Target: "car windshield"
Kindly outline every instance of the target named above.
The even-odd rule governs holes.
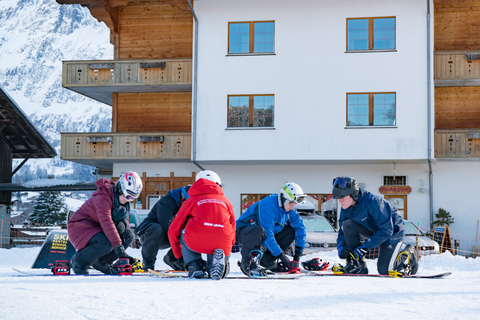
[[[326,218],[318,216],[316,217],[302,217],[303,220],[306,227],[307,232],[335,232],[335,230],[331,225]]]
[[[423,234],[412,222],[406,221],[404,222],[405,226],[405,235],[408,236],[414,236],[418,235],[423,236]]]

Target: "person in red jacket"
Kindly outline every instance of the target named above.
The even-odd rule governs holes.
[[[230,202],[225,196],[222,189],[220,177],[214,172],[210,170],[203,170],[197,174],[196,181],[188,191],[189,199],[185,201],[170,226],[168,233],[170,243],[176,259],[183,258],[189,272],[189,278],[205,278],[205,271],[214,280],[219,280],[227,275],[229,271],[229,257],[235,241],[235,218],[233,208]],[[207,254],[207,261],[202,259],[202,254]]]
[[[99,180],[95,183],[98,188],[92,195],[72,216],[67,224],[68,235],[70,241],[77,251],[71,258],[71,267],[76,274],[87,274],[90,266],[106,274],[115,274],[120,272],[119,268],[111,265],[118,258],[128,258],[132,264],[135,259],[125,253],[125,247],[129,246],[134,238],[134,232],[128,228],[128,215],[130,207],[129,203],[138,197],[142,189],[142,182],[137,173],[129,171],[122,174],[116,183],[104,178]]]

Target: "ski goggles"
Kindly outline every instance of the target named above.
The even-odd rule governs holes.
[[[351,179],[342,177],[338,177],[334,179],[332,184],[334,188],[345,189],[350,188],[351,186]]]
[[[129,190],[126,190],[127,194],[125,195],[124,196],[127,201],[132,201],[136,199],[137,197],[138,199],[139,194],[131,194],[133,193]]]

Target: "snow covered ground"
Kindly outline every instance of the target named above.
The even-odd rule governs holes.
[[[465,258],[445,253],[440,255],[424,257],[420,263],[419,274],[432,274],[448,271],[454,272],[450,277],[443,279],[409,279],[341,277],[305,277],[295,280],[275,280],[225,279],[220,281],[158,278],[146,276],[136,277],[83,277],[55,276],[48,277],[22,276],[11,268],[29,269],[39,252],[38,248],[28,248],[0,249],[0,319],[226,319],[387,319],[480,319],[480,259]],[[302,257],[302,261],[315,256],[321,257],[323,261],[340,262],[334,251]],[[232,273],[240,275],[236,262],[240,257],[239,253],[233,253]],[[158,254],[157,269],[166,268],[161,258],[167,251],[163,250]],[[376,273],[376,261],[368,261],[370,272]],[[128,253],[141,258],[140,250],[128,248]]]

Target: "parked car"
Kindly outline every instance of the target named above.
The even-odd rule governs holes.
[[[322,251],[336,250],[336,242],[338,234],[334,228],[326,218],[316,212],[313,212],[306,214],[304,212],[300,212],[302,218],[306,227],[307,233],[306,241],[306,245],[303,253],[306,254],[314,253]],[[294,250],[294,245],[293,243],[290,250]],[[290,254],[292,252],[286,252]]]
[[[418,236],[418,245],[420,248],[420,256],[435,254],[439,254],[440,252],[438,243],[427,236],[413,223],[409,221],[405,220],[404,222],[405,226],[405,234],[404,243],[413,245],[413,246],[417,247],[416,236]],[[378,258],[380,248],[375,248],[368,251],[366,258],[370,259],[374,259]]]

